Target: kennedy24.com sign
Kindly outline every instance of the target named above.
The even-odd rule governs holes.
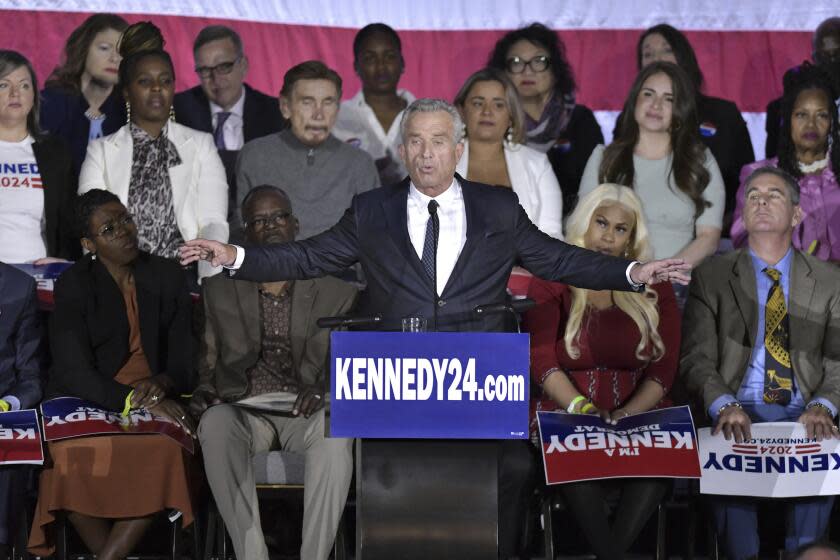
[[[687,406],[650,411],[622,418],[616,425],[607,424],[597,416],[556,412],[537,412],[547,484],[565,483],[583,480],[626,477],[659,477],[698,478],[700,474],[693,422]]]
[[[701,493],[712,494],[765,497],[792,497],[840,494],[840,440],[832,438],[820,442],[808,437],[804,425],[797,422],[753,423],[750,430],[752,438],[741,443],[725,439],[722,433],[712,437],[709,428],[700,429],[698,433],[702,474],[700,485]]]

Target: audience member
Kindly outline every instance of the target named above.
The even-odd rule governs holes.
[[[596,414],[613,423],[627,416],[670,404],[667,396],[676,374],[680,339],[679,328],[680,318],[673,289],[667,282],[647,288],[644,293],[587,290],[535,279],[531,284],[529,294],[538,304],[524,316],[526,327],[531,335],[531,364],[533,381],[542,389],[534,410],[566,410],[570,412]],[[624,479],[615,481],[587,481],[557,486],[567,505],[569,514],[575,518],[589,545],[599,559],[623,559],[669,486],[664,479]],[[602,185],[582,198],[568,220],[568,242],[604,254],[642,260],[650,258],[651,250],[640,200],[628,186]],[[621,491],[612,524],[609,520],[606,491],[617,486]],[[532,437],[536,435],[536,421],[532,418]]]
[[[335,278],[260,283],[220,277],[211,278],[204,284],[205,340],[199,372],[200,381],[191,399],[191,411],[201,418],[199,433],[207,475],[216,503],[231,537],[237,558],[264,560],[269,558],[261,527],[252,458],[255,453],[277,449],[305,453],[304,514],[301,559],[325,559],[329,556],[346,500],[353,470],[352,439],[325,438],[325,376],[329,376],[329,330],[316,327],[316,318],[348,313],[356,297],[356,289]],[[299,227],[287,194],[274,186],[259,186],[249,192],[242,209],[247,241],[255,245],[292,241]],[[236,406],[242,399],[277,394],[296,399],[286,415],[267,407],[263,410]]]
[[[840,547],[833,543],[825,540],[819,540],[800,547],[792,557],[795,560],[840,560]]]
[[[76,177],[80,171],[89,141],[116,132],[124,123],[126,118],[124,104],[119,88],[115,87],[118,82],[118,69],[121,58],[117,48],[121,33],[129,26],[122,17],[112,14],[102,13],[92,15],[72,32],[65,43],[62,62],[45,81],[40,112],[41,124],[47,131],[64,139],[70,148]]]
[[[145,408],[176,423],[191,433],[194,425],[182,407],[171,398],[190,387],[190,301],[184,273],[175,262],[140,251],[136,225],[127,209],[113,193],[95,189],[78,198],[77,217],[81,242],[88,254],[69,268],[57,281],[50,336],[53,364],[46,396],[75,396],[111,411]],[[64,511],[89,550],[100,560],[123,559],[142,538],[155,513],[171,507],[183,513],[185,526],[194,521],[188,476],[191,456],[174,440],[165,435],[117,436],[78,437],[47,444],[52,463],[41,472],[38,502],[29,541],[29,551],[42,557],[51,553],[53,540],[47,531],[58,511]]]
[[[743,166],[756,160],[746,123],[734,102],[723,99],[702,94],[703,82],[703,75],[696,58],[693,48],[683,33],[668,24],[660,24],[646,30],[640,37],[636,48],[637,68],[639,69],[653,62],[664,61],[675,63],[683,69],[690,79],[696,104],[700,136],[704,144],[709,148],[717,163],[723,179],[726,190],[724,221],[726,225],[723,230],[728,234],[728,228],[735,205],[736,192],[739,185],[739,173]]]
[[[0,411],[4,412],[32,408],[39,402],[41,395],[41,331],[39,323],[35,281],[28,275],[0,261],[0,359]],[[6,558],[12,538],[9,527],[13,525],[12,495],[19,486],[17,480],[19,473],[15,467],[0,467],[0,558]]]
[[[815,31],[812,40],[812,61],[824,70],[828,77],[836,98],[834,103],[840,103],[840,17],[832,17],[821,22]],[[770,159],[776,157],[779,152],[780,130],[783,122],[782,103],[783,99],[780,97],[770,102],[766,108],[766,118],[765,125],[766,133],[765,158]],[[796,72],[798,67],[793,67],[785,73],[785,80],[789,72]]]
[[[223,168],[211,135],[178,124],[170,119],[174,93],[175,73],[170,56],[163,48],[164,42],[159,30],[149,22],[141,22],[128,28],[121,41],[120,83],[130,121],[112,135],[91,142],[81,171],[79,194],[98,188],[115,192],[134,216],[141,250],[169,258],[176,256],[178,246],[186,240],[201,236],[223,241],[228,240],[227,205],[227,187]],[[215,272],[203,265],[198,270],[200,279]]]
[[[282,187],[288,194],[302,225],[298,238],[307,238],[326,230],[338,220],[355,195],[381,185],[376,168],[369,154],[338,141],[331,133],[336,120],[341,96],[341,79],[337,73],[319,61],[308,61],[292,67],[285,75],[280,100],[281,111],[290,124],[288,129],[248,143],[243,149],[237,162],[237,196],[240,208],[247,193],[256,186],[266,184]]]
[[[540,230],[557,239],[563,239],[562,222],[562,193],[549,161],[545,154],[522,144],[524,137],[524,114],[514,86],[502,71],[489,68],[475,73],[468,78],[456,96],[454,102],[464,119],[467,140],[464,141],[464,152],[456,168],[459,175],[471,181],[512,188],[529,218]]]
[[[203,239],[189,240],[181,252],[184,265],[201,258],[234,269],[237,280],[268,281],[314,278],[333,273],[359,262],[367,279],[367,288],[360,298],[360,315],[382,314],[381,329],[400,330],[402,316],[427,317],[431,331],[500,331],[504,324],[500,317],[477,318],[472,311],[477,302],[503,302],[507,298],[505,287],[514,264],[519,262],[533,273],[551,279],[601,289],[629,290],[668,279],[686,281],[686,265],[677,259],[640,264],[570,246],[543,233],[533,226],[511,190],[474,183],[455,176],[455,166],[463,151],[463,122],[456,109],[443,100],[419,99],[408,106],[401,120],[401,156],[410,174],[402,183],[358,195],[339,222],[327,232],[305,241],[244,248]],[[530,450],[518,440],[506,440],[499,443],[499,554],[503,559],[516,554],[521,522],[529,496],[528,481],[533,468]]]
[[[837,106],[833,101],[832,89],[822,69],[806,63],[788,77],[782,104],[783,118],[778,157],[748,165],[742,171],[742,178],[746,178],[756,169],[767,166],[778,167],[798,180],[799,188],[799,205],[803,215],[793,232],[793,246],[797,249],[813,254],[823,260],[840,262],[840,223],[837,218],[840,207],[840,187],[835,173],[840,167],[840,138]],[[739,190],[739,197],[731,232],[735,246],[746,245],[748,236],[743,214],[747,201],[744,194],[747,185],[743,184]]]
[[[236,208],[235,162],[239,152],[246,142],[277,132],[284,127],[284,120],[280,113],[277,99],[256,90],[244,82],[249,69],[249,61],[244,53],[242,39],[234,29],[221,25],[213,25],[202,29],[193,43],[193,54],[196,73],[200,80],[200,85],[175,95],[174,106],[179,123],[194,129],[213,134],[214,141],[225,168],[229,191],[228,216],[232,215]]]
[[[744,218],[748,247],[709,260],[694,271],[683,323],[680,372],[690,393],[699,400],[713,421],[713,431],[739,443],[751,437],[751,422],[798,421],[805,425],[808,437],[829,438],[838,432],[833,419],[840,404],[840,293],[840,270],[792,247],[790,236],[802,217],[799,201],[799,187],[795,179],[780,169],[765,166],[751,173],[744,185]],[[750,498],[716,496],[712,504],[719,536],[725,541],[729,559],[755,558],[759,552],[755,500]],[[816,496],[788,501],[786,548],[788,552],[825,535],[834,496]]]
[[[610,147],[598,146],[587,164],[581,184],[581,197],[603,183],[616,183],[633,187],[642,202],[655,258],[676,257],[695,265],[716,251],[720,237],[724,204],[724,185],[714,157],[700,139],[693,85],[682,68],[668,62],[654,62],[642,68],[632,86],[623,110],[625,116]]]
[[[39,124],[39,96],[36,76],[30,62],[16,51],[0,50],[0,240],[0,260],[9,263],[34,262],[41,265],[59,258],[73,258],[78,252],[78,244],[73,242],[72,229],[72,202],[75,195],[76,183],[70,155],[63,143],[55,137],[41,134]]]
[[[404,71],[404,60],[399,36],[391,27],[382,23],[373,23],[364,27],[357,34],[353,42],[354,68],[362,82],[362,88],[352,99],[342,102],[333,133],[338,139],[360,148],[370,154],[375,161],[382,185],[393,184],[403,179],[407,173],[398,156],[399,136],[399,123],[404,110],[416,97],[406,90],[397,88],[400,77]]]
[[[574,207],[585,165],[595,147],[604,141],[600,127],[590,109],[576,102],[576,85],[571,67],[565,56],[565,47],[554,31],[538,23],[507,33],[496,44],[487,65],[505,71],[518,90],[525,114],[526,145],[547,154],[563,192],[563,209],[568,214]]]

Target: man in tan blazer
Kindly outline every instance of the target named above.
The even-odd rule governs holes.
[[[802,219],[796,179],[776,168],[764,167],[756,170],[746,179],[744,220],[748,235],[748,247],[708,260],[694,271],[684,314],[680,370],[688,391],[699,400],[714,424],[713,432],[740,442],[750,437],[751,422],[798,421],[804,424],[810,437],[826,438],[838,435],[834,419],[840,406],[840,269],[792,248],[790,235]],[[752,558],[760,553],[754,499],[718,497],[713,505],[719,535],[725,539],[729,558]],[[791,500],[785,547],[789,552],[824,535],[833,501],[832,496]]]
[[[352,477],[352,439],[325,438],[325,377],[328,373],[329,331],[315,326],[318,317],[345,314],[354,304],[356,289],[332,277],[291,282],[258,283],[219,276],[208,278],[204,283],[205,333],[199,372],[200,381],[191,401],[191,410],[201,417],[198,433],[205,460],[205,471],[218,507],[231,536],[237,559],[268,560],[268,553],[261,528],[252,459],[256,453],[277,448],[305,453],[304,512],[301,558],[326,560],[331,550]],[[252,244],[280,243],[293,240],[299,226],[286,193],[276,187],[264,186],[253,189],[243,203],[242,214],[247,240]],[[284,396],[289,404],[284,412],[279,396]]]

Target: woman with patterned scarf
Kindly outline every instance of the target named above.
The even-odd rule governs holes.
[[[126,206],[137,224],[140,249],[159,256],[173,258],[177,256],[177,249],[185,240],[202,237],[223,241],[228,240],[227,205],[228,195],[225,174],[211,135],[176,124],[172,108],[175,78],[174,68],[169,54],[163,50],[164,40],[158,28],[149,22],[140,22],[129,27],[120,40],[119,49],[122,59],[119,70],[119,81],[126,103],[128,122],[115,133],[90,143],[81,171],[79,194],[98,188],[114,192]],[[203,263],[198,270],[199,279],[217,272]]]

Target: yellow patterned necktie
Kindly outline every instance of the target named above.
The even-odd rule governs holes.
[[[782,287],[780,283],[781,274],[778,270],[768,267],[763,271],[774,281],[769,291],[765,309],[765,334],[764,338],[765,352],[765,365],[764,402],[786,405],[790,402],[792,393],[792,375],[788,341],[789,337],[789,320]]]

